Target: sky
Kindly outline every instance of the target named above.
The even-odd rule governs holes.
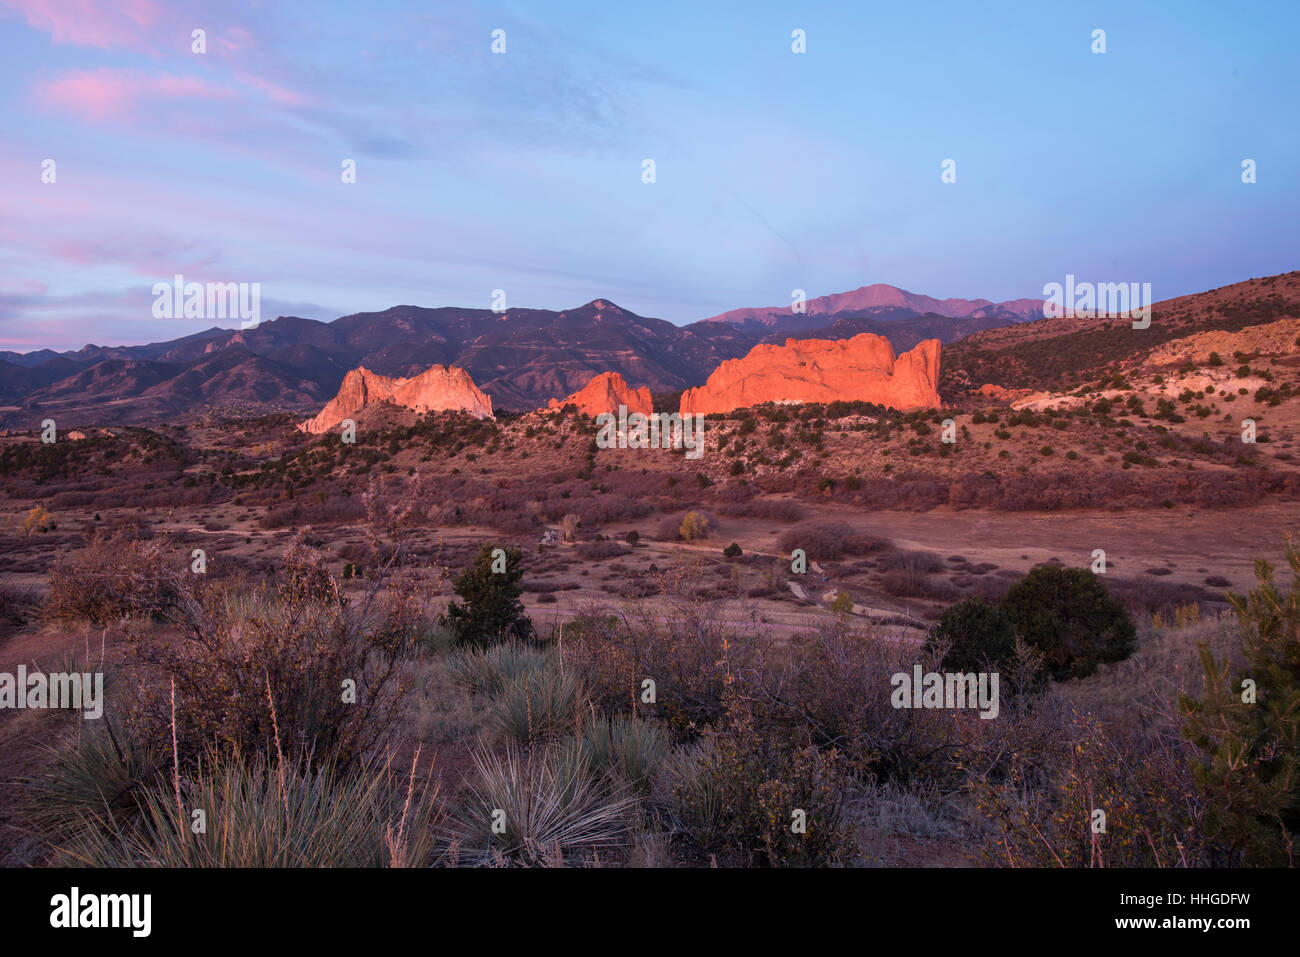
[[[262,319],[284,314],[325,320],[400,304],[489,308],[498,289],[507,306],[565,309],[602,297],[640,314],[684,324],[734,308],[788,304],[796,288],[813,297],[882,282],[939,298],[1038,298],[1049,281],[1149,282],[1156,300],[1300,268],[1300,3],[1287,2],[856,2],[454,3],[204,2],[189,0],[0,0],[0,351],[160,342],[238,320],[155,318],[153,286],[182,274],[187,282],[259,283]],[[1255,183],[1242,182],[1244,160],[1255,162]]]

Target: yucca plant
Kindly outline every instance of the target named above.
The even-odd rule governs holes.
[[[576,785],[588,778],[601,775],[599,771],[593,767],[589,754],[580,735],[556,740],[550,744],[547,756],[552,765],[557,778],[565,786],[560,798],[566,803],[570,801]]]
[[[723,829],[725,794],[720,782],[707,770],[712,754],[712,741],[706,739],[674,750],[664,757],[655,794],[655,805],[670,818],[674,830],[682,832],[698,847],[711,848],[716,844]]]
[[[535,675],[555,666],[557,659],[555,654],[546,650],[516,642],[504,642],[483,648],[467,647],[452,653],[448,659],[449,670],[454,680],[472,691],[491,694],[498,693],[505,684],[525,675]]]
[[[100,725],[87,729],[63,748],[45,747],[49,760],[36,775],[24,781],[28,818],[39,833],[51,840],[57,840],[86,826],[107,827],[111,821],[132,822],[140,815],[148,789],[160,782],[171,761],[159,751],[143,747],[123,734],[115,734],[106,717]]]
[[[631,819],[640,802],[636,796],[596,778],[576,748],[533,749],[527,756],[510,746],[502,756],[484,748],[473,753],[477,779],[469,785],[469,795],[457,826],[461,846],[486,861],[494,855],[523,863],[557,862],[574,853],[626,845]]]
[[[413,773],[408,782],[400,782],[389,766],[370,764],[344,774],[328,763],[312,765],[306,760],[271,762],[260,755],[248,762],[237,756],[223,758],[176,791],[167,785],[151,787],[142,793],[140,819],[135,822],[117,814],[57,843],[55,857],[59,864],[94,867],[332,867],[429,866],[442,842],[443,811],[435,785],[418,786]],[[195,834],[196,811],[204,811],[203,830]]]
[[[448,625],[435,621],[427,621],[422,623],[416,639],[418,645],[428,652],[434,654],[444,654],[449,652],[460,643],[459,633],[456,629]]]
[[[574,673],[557,664],[536,672],[525,672],[505,683],[492,701],[489,710],[490,720],[496,728],[516,742],[526,744],[572,729],[584,702],[580,682]]]
[[[619,715],[607,720],[596,720],[585,727],[581,738],[583,750],[594,769],[618,775],[640,790],[646,790],[669,750],[667,738],[654,723],[624,715]]]

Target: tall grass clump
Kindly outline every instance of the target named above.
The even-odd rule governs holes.
[[[581,749],[593,769],[615,775],[639,790],[648,789],[651,781],[660,768],[669,750],[667,736],[652,722],[625,715],[617,715],[609,719],[599,719],[588,724],[583,730],[581,737]]]
[[[490,720],[498,730],[514,741],[525,744],[567,731],[575,726],[584,701],[580,679],[573,671],[557,663],[539,671],[522,673],[504,682],[489,707]]]
[[[443,810],[436,785],[401,780],[388,765],[366,765],[344,773],[328,762],[312,765],[307,759],[276,761],[259,754],[248,761],[236,756],[217,757],[216,763],[173,790],[169,784],[143,791],[139,820],[114,815],[105,821],[95,821],[55,847],[57,864],[91,867],[246,867],[250,868],[428,866],[434,863],[442,833]],[[194,817],[187,809],[202,809],[207,816],[198,834]]]
[[[101,724],[87,729],[62,748],[46,747],[48,762],[35,774],[23,782],[27,819],[38,834],[50,840],[56,841],[85,826],[108,827],[114,822],[132,822],[143,812],[149,789],[159,784],[171,764],[171,758],[160,750],[146,747],[128,737],[115,733],[106,718]]]
[[[539,675],[554,666],[554,655],[545,649],[517,642],[503,642],[486,648],[472,647],[461,648],[451,653],[447,658],[449,672],[456,682],[476,693],[495,694],[506,684],[527,675]]]

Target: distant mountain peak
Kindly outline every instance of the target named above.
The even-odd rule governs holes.
[[[574,313],[596,312],[598,318],[604,313],[616,316],[626,316],[632,314],[608,299],[598,298],[590,301],[575,309],[568,311]]]
[[[884,283],[874,283],[846,292],[820,296],[806,301],[802,312],[796,312],[792,304],[735,309],[701,321],[723,322],[739,325],[756,323],[767,326],[790,323],[802,323],[847,315],[889,312],[897,316],[909,313],[915,316],[931,314],[952,318],[967,318],[999,310],[1013,321],[1042,317],[1042,301],[1024,299],[998,303],[982,298],[973,299],[951,298],[941,300]]]

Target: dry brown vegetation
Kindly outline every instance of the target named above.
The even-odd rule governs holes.
[[[93,620],[104,632],[113,679],[105,724],[66,734],[67,720],[43,716],[54,746],[27,776],[27,803],[10,825],[28,836],[9,851],[28,861],[130,865],[154,859],[184,866],[239,863],[504,864],[806,865],[993,864],[1183,866],[1241,863],[1241,850],[1215,840],[1206,826],[1206,802],[1194,781],[1177,696],[1202,693],[1195,642],[1230,660],[1239,656],[1236,619],[1185,604],[1167,618],[1144,616],[1136,655],[1086,678],[1003,701],[996,721],[962,710],[898,708],[891,703],[891,674],[939,668],[936,655],[890,627],[863,626],[846,617],[781,638],[719,618],[719,603],[699,597],[699,568],[658,576],[656,601],[593,609],[532,643],[465,647],[435,624],[433,584],[447,577],[401,551],[362,587],[334,579],[325,555],[301,540],[291,542],[271,588],[233,578],[198,581],[157,542],[122,537],[111,555],[99,540],[62,561],[60,616]],[[224,825],[246,828],[222,846],[176,828],[176,802],[213,801]],[[871,544],[891,574],[936,575],[966,559]],[[1090,832],[1089,808],[1105,807],[1111,824],[1101,837]],[[118,575],[112,615],[100,597],[111,564]],[[355,676],[358,703],[343,704],[338,689]],[[492,831],[492,813],[505,808],[508,829]],[[249,823],[274,818],[276,838]],[[303,800],[314,786],[328,801]]]

